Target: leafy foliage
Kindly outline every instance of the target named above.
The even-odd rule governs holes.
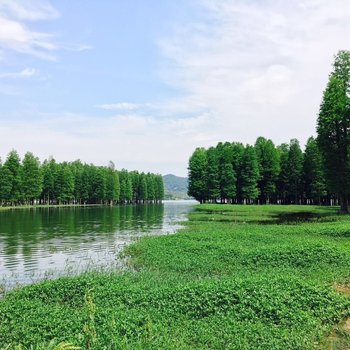
[[[30,152],[26,153],[22,162],[17,152],[13,150],[9,154],[3,166],[0,167],[0,205],[45,204],[108,204],[138,202],[158,202],[164,198],[164,190],[163,179],[161,175],[149,173],[130,172],[124,169],[120,171],[115,170],[113,162],[106,167],[84,164],[79,161],[57,163],[52,157],[41,164],[38,158]]]
[[[307,206],[219,206],[206,204],[199,207],[190,217],[185,229],[174,235],[145,238],[128,248],[127,253],[131,255],[134,268],[140,271],[121,274],[87,274],[76,277],[44,282],[14,291],[0,302],[0,347],[9,344],[22,344],[23,348],[40,349],[41,344],[68,342],[85,349],[303,349],[320,348],[335,323],[350,315],[350,299],[336,291],[332,286],[333,282],[350,283],[350,244],[348,238],[349,219],[337,216],[333,208]]]
[[[350,192],[350,139],[349,135],[350,127],[350,94],[350,51],[340,51],[335,58],[334,68],[329,77],[328,83],[323,95],[323,100],[320,107],[319,115],[317,124],[318,142],[324,158],[327,183],[330,189],[340,197],[342,212],[345,213],[348,211],[347,205],[347,197]]]

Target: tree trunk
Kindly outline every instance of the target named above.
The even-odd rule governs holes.
[[[340,214],[347,214],[349,213],[348,206],[348,200],[346,195],[342,194],[339,196],[340,206]]]

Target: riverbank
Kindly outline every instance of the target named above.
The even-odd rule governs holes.
[[[132,203],[134,202],[122,204],[123,203],[117,203],[112,205],[104,203],[102,204],[97,204],[99,203],[93,204],[43,204],[31,205],[26,205],[4,206],[0,206],[0,211],[3,210],[29,209],[44,208],[70,208],[75,207],[79,208],[90,207],[106,207],[122,205],[140,205],[157,204],[161,204],[165,202],[164,200],[160,200],[162,201],[154,202],[150,202],[140,203],[142,202]]]
[[[350,285],[350,248],[349,217],[336,215],[337,208],[290,206],[255,206],[201,205],[191,216],[185,227],[175,235],[143,238],[125,250],[125,255],[130,255],[133,272],[118,274],[89,274],[39,283],[13,292],[0,302],[0,348],[12,343],[9,349],[15,349],[15,344],[32,345],[34,349],[49,348],[47,344],[54,338],[56,343],[67,342],[85,349],[291,349],[330,349],[330,342],[337,342],[338,349],[346,349],[350,344],[350,338],[346,330],[334,326],[343,323],[350,314],[350,298],[338,288]],[[341,334],[338,338],[334,332]]]

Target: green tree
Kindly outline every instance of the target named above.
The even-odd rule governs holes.
[[[83,182],[83,178],[82,180],[84,166],[80,160],[76,160],[70,164],[70,167],[74,177],[74,191],[73,195],[76,202],[80,204],[82,203],[82,192],[84,187]]]
[[[55,181],[57,169],[57,164],[55,160],[51,157],[50,156],[49,160],[45,160],[43,163],[42,168],[43,184],[41,197],[47,204],[51,204],[52,201],[56,199],[55,196]]]
[[[13,204],[17,204],[21,198],[22,196],[21,185],[22,187],[21,180],[21,162],[20,158],[18,154],[15,150],[12,150],[8,155],[6,160],[4,164],[9,171],[11,175],[11,193],[10,200]]]
[[[109,202],[111,204],[116,201],[119,200],[120,194],[120,189],[119,178],[118,173],[113,169],[115,168],[108,167],[106,170],[106,198]]]
[[[151,201],[155,200],[156,189],[155,185],[154,176],[153,174],[147,173],[146,177],[147,187],[147,199]]]
[[[146,178],[146,175],[143,173],[141,173],[140,176],[140,200],[143,201],[147,200],[148,196],[148,186]]]
[[[9,203],[11,201],[12,187],[12,174],[8,167],[5,165],[0,168],[0,202],[3,204]]]
[[[210,147],[207,151],[207,163],[206,172],[207,188],[208,198],[213,201],[216,201],[220,196],[220,189],[219,166],[219,161],[218,154],[217,150],[213,147]]]
[[[280,171],[277,180],[277,196],[280,204],[286,204],[287,202],[288,190],[288,181],[289,167],[288,160],[289,150],[289,146],[286,142],[276,147],[278,154]]]
[[[317,122],[318,143],[323,156],[325,168],[325,172],[328,188],[339,196],[342,215],[348,213],[348,196],[350,192],[350,154],[349,150],[350,144],[350,138],[349,134],[350,126],[350,51],[341,51],[336,55],[332,73],[331,72],[327,86],[324,92]]]
[[[189,172],[188,179],[189,177],[188,195],[193,197],[201,203],[205,202],[207,198],[207,182],[206,178],[207,158],[207,151],[203,148],[197,148],[191,156],[189,160],[189,164],[188,169]]]
[[[245,200],[251,201],[257,198],[259,194],[258,185],[257,183],[259,178],[259,170],[257,157],[253,146],[247,145],[244,150],[244,152],[241,160],[240,171],[242,184],[241,191],[242,198]]]
[[[288,176],[287,174],[288,182],[288,192],[291,200],[296,204],[302,195],[302,183],[303,161],[303,154],[297,139],[292,139],[290,142],[288,154]]]
[[[238,202],[242,200],[242,186],[243,182],[241,170],[241,167],[243,155],[245,151],[245,147],[242,143],[234,142],[232,144],[232,162],[233,170],[236,176],[236,199]]]
[[[156,175],[155,181],[156,185],[156,200],[159,201],[163,200],[164,198],[164,186],[163,177],[160,175]]]
[[[27,152],[24,157],[22,164],[21,182],[22,186],[22,191],[24,200],[33,204],[34,200],[38,199],[42,191],[43,185],[43,180],[41,166],[39,159],[32,154],[31,152]]]
[[[236,194],[236,174],[233,165],[233,149],[232,144],[227,142],[223,144],[219,143],[216,147],[219,159],[219,177],[220,197],[222,202],[228,201],[232,201]]]
[[[278,153],[273,142],[262,137],[259,137],[256,141],[255,146],[255,150],[257,155],[259,167],[259,171],[260,177],[259,176],[258,186],[260,194],[259,198],[261,203],[266,203],[270,201],[270,198],[274,196],[276,191],[276,183],[280,169]]]
[[[128,171],[124,169],[123,169],[119,172],[120,186],[120,200],[123,202],[129,202],[132,200],[133,196],[132,178]]]
[[[73,198],[74,194],[74,176],[72,172],[68,163],[65,162],[58,164],[54,184],[55,182],[55,195],[59,203],[60,204],[64,203],[68,203]]]
[[[325,183],[323,167],[322,159],[319,148],[316,141],[313,137],[310,137],[307,142],[304,154],[303,173],[305,194],[307,198],[320,204],[321,200],[321,196],[325,195]]]
[[[91,189],[92,191],[90,200],[94,203],[102,203],[106,198],[106,175],[103,167],[92,167],[94,168],[91,185]]]

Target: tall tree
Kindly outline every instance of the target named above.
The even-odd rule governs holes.
[[[232,144],[227,142],[223,144],[219,143],[216,148],[218,154],[219,162],[219,180],[220,196],[222,203],[227,201],[231,202],[236,195],[236,174],[233,167],[233,149]]]
[[[213,201],[216,201],[220,196],[220,190],[219,167],[219,162],[218,153],[217,151],[214,147],[210,147],[207,151],[207,163],[206,172],[207,186],[208,198]]]
[[[325,183],[323,167],[321,154],[316,141],[313,137],[310,137],[307,142],[305,149],[304,156],[303,168],[304,188],[307,199],[311,199],[314,203],[315,200],[317,204],[320,204],[322,195],[325,195]]]
[[[0,204],[6,204],[10,202],[11,201],[12,187],[12,174],[8,167],[5,165],[0,168]]]
[[[157,175],[156,178],[156,200],[159,201],[163,200],[164,198],[164,186],[163,177],[161,175]]]
[[[74,176],[72,172],[68,163],[64,162],[57,165],[57,171],[55,174],[55,195],[59,203],[60,204],[64,203],[68,203],[73,198],[74,192]]]
[[[259,177],[259,170],[257,158],[254,147],[247,145],[244,150],[241,162],[240,171],[241,175],[242,187],[241,191],[242,199],[251,201],[257,198],[259,194],[258,184],[257,184]]]
[[[243,200],[242,199],[242,182],[243,184],[241,173],[241,166],[243,155],[245,151],[245,148],[243,144],[238,142],[233,142],[232,145],[232,162],[233,170],[236,176],[236,199],[239,201]]]
[[[293,138],[290,142],[288,154],[288,173],[287,177],[288,181],[288,191],[290,199],[295,204],[297,204],[302,195],[302,182],[303,160],[303,154],[298,140]]]
[[[33,204],[33,201],[39,197],[42,191],[43,185],[42,178],[42,174],[40,162],[38,158],[34,156],[31,152],[27,152],[24,157],[22,164],[21,182],[22,186],[22,191],[24,200]]]
[[[189,160],[189,164],[188,168],[189,172],[189,180],[188,195],[193,197],[201,203],[205,202],[207,198],[207,183],[206,179],[207,157],[207,151],[203,148],[197,148],[192,155]]]
[[[21,184],[21,162],[20,158],[18,154],[15,150],[12,150],[8,155],[6,160],[4,164],[9,171],[11,175],[11,196],[10,201],[14,204],[19,201],[22,197]]]
[[[259,137],[256,141],[255,146],[255,150],[257,155],[259,167],[259,172],[260,176],[259,179],[258,184],[260,195],[260,199],[261,203],[269,202],[271,197],[275,195],[276,189],[276,183],[277,179],[280,169],[278,153],[273,142],[262,137]]]
[[[279,203],[283,204],[287,204],[288,186],[288,182],[289,166],[288,162],[289,146],[286,142],[276,147],[278,154],[280,171],[277,180],[277,190]]]
[[[56,199],[55,196],[55,181],[57,169],[57,164],[55,160],[51,157],[50,156],[49,160],[45,160],[42,165],[43,183],[41,197],[47,204],[51,204],[52,201]]]
[[[106,198],[109,202],[111,204],[116,201],[119,200],[120,193],[120,189],[119,178],[118,173],[113,169],[115,168],[108,167],[106,171]]]
[[[350,137],[349,133],[350,129],[350,51],[339,51],[335,58],[333,69],[329,77],[328,83],[323,95],[323,100],[321,104],[317,122],[318,142],[323,156],[325,168],[325,172],[328,188],[339,196],[341,208],[340,212],[344,214],[348,213],[348,196],[350,192],[350,154],[349,150],[350,144]]]

